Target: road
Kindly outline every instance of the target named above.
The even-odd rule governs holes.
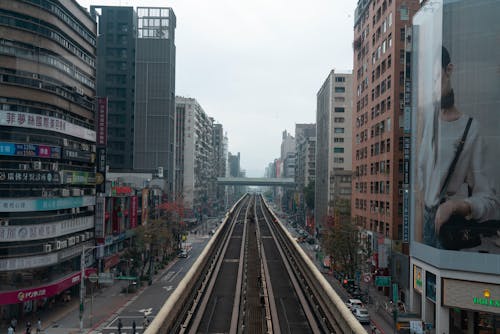
[[[201,253],[211,237],[206,232],[216,228],[217,220],[212,219],[198,228],[198,232],[189,234],[187,242],[192,245],[192,249],[187,258],[177,258],[161,274],[156,276],[151,286],[145,286],[134,295],[122,293],[122,289],[128,283],[121,281],[117,281],[111,286],[102,290],[93,297],[93,308],[91,317],[91,306],[90,298],[86,298],[84,322],[85,333],[118,334],[118,319],[121,319],[123,325],[121,334],[132,334],[132,322],[136,321],[136,333],[142,333],[144,316],[146,314],[151,321],[175,289]],[[49,328],[46,329],[46,333],[57,334],[79,333],[79,311],[77,307],[61,318]]]

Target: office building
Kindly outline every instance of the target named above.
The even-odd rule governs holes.
[[[54,2],[38,1],[1,1],[0,7],[0,154],[2,161],[0,173],[0,313],[5,319],[26,317],[51,303],[66,291],[73,295],[78,295],[78,284],[81,280],[80,257],[83,247],[94,245],[95,171],[96,137],[95,126],[96,25],[89,14],[75,1]],[[83,260],[88,266],[95,261],[91,253]]]

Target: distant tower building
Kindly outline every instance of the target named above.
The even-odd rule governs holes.
[[[213,129],[213,149],[214,155],[215,177],[225,177],[226,173],[227,165],[227,138],[224,134],[223,128],[222,124],[214,124]],[[213,196],[214,202],[214,206],[219,210],[223,209],[225,201],[226,196],[225,192],[226,186],[218,186],[214,183],[215,188],[214,190],[215,192]]]
[[[30,319],[53,299],[58,298],[62,292],[60,287],[74,291],[81,280],[80,256],[84,247],[94,246],[96,178],[95,168],[96,136],[95,127],[96,25],[90,14],[75,1],[29,1],[9,0],[0,2],[0,247],[0,309],[3,319],[14,316],[18,319]],[[84,263],[89,266],[95,262],[91,253]]]
[[[327,222],[328,216],[332,214],[335,198],[338,193],[335,188],[334,173],[338,171],[351,171],[352,165],[352,137],[351,133],[352,99],[352,73],[336,73],[332,70],[328,76],[317,94],[316,142],[315,220],[317,232],[320,232]]]
[[[295,178],[297,197],[297,212],[297,222],[304,226],[306,225],[306,218],[307,216],[312,225],[312,211],[308,212],[306,205],[304,189],[314,183],[316,176],[316,170],[315,166],[316,162],[316,124],[296,124],[295,133],[296,147]],[[310,231],[314,231],[313,227]]]

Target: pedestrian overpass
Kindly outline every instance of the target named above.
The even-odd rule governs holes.
[[[270,186],[295,187],[295,182],[293,178],[254,178],[232,177],[217,177],[217,184],[220,185],[248,186]]]

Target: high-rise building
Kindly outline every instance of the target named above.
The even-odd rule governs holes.
[[[213,189],[215,189],[217,170],[214,158],[213,133],[214,135],[213,119],[208,116],[198,102],[192,98],[186,98],[177,96],[176,101],[177,124],[176,131],[176,144],[177,148],[176,155],[176,161],[182,164],[177,171],[178,180],[176,180],[176,193],[181,194],[184,202],[185,208],[193,210],[197,214],[203,213],[209,215],[208,211],[213,209],[213,202],[215,201]]]
[[[97,95],[108,98],[107,143],[107,163],[111,171],[133,170],[134,126],[135,80],[136,26],[136,15],[133,7],[101,6],[91,6],[90,10],[98,25],[97,54]]]
[[[155,172],[159,169],[163,171],[165,182],[164,190],[169,194],[173,193],[174,167],[175,68],[175,38],[176,18],[172,9],[163,7],[138,7],[136,12],[130,7],[92,6],[91,10],[99,25],[98,95],[108,97],[109,112],[108,117],[108,162],[111,170],[124,170],[131,169],[141,172]]]
[[[306,225],[306,216],[311,222],[312,213],[307,210],[305,198],[305,191],[307,187],[311,187],[314,183],[316,175],[315,162],[316,164],[316,124],[296,124],[295,132],[296,150],[295,172],[294,176],[296,185],[297,201],[297,215],[296,219],[298,223],[304,226]],[[314,227],[309,230],[314,230]]]
[[[335,170],[351,170],[351,143],[352,87],[352,73],[336,73],[332,69],[321,88],[317,94],[316,137],[316,170],[315,193],[315,219],[316,229],[320,232],[327,222],[328,216],[332,214],[335,193],[332,175]]]
[[[403,132],[405,68],[405,26],[411,26],[411,17],[419,6],[419,0],[386,0],[382,1],[360,0],[355,13],[354,38],[354,88],[353,135],[353,188],[352,215],[356,224],[363,229],[368,230],[376,242],[374,253],[380,253],[378,269],[387,269],[387,255],[391,253],[384,248],[390,246],[392,240],[401,240],[403,232],[402,220],[403,208]]]
[[[223,126],[224,125],[216,123],[213,127],[213,149],[214,155],[215,177],[225,177],[227,168],[227,138],[224,133]],[[226,196],[226,186],[218,186],[214,183],[215,190],[214,199],[214,207],[218,210],[224,209],[225,202]]]
[[[7,317],[28,317],[26,313],[35,312],[68,289],[72,292],[81,279],[80,255],[84,246],[94,245],[95,174],[96,134],[94,130],[95,101],[96,25],[91,16],[74,1],[55,2],[23,1],[0,1],[0,155],[2,160],[0,174],[0,313]],[[85,262],[88,266],[95,260],[90,253]]]

